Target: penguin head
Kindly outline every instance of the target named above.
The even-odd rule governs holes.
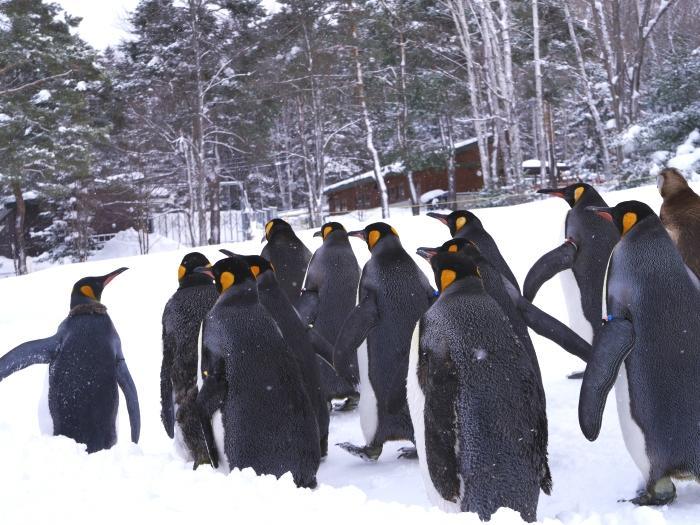
[[[459,253],[471,256],[478,256],[480,253],[477,247],[472,241],[462,238],[452,238],[441,245],[441,246],[434,248],[421,247],[417,249],[417,254],[429,261],[438,253]]]
[[[689,187],[688,182],[678,170],[674,168],[665,168],[657,175],[657,187],[660,194],[664,199],[667,199],[690,188]]]
[[[397,232],[393,227],[386,223],[382,222],[376,222],[367,226],[362,230],[348,232],[348,235],[362,239],[366,242],[370,251],[372,251],[378,243],[385,239],[394,239],[398,241],[399,237]]]
[[[586,210],[597,213],[599,216],[615,225],[622,236],[623,236],[645,219],[652,216],[657,216],[649,206],[639,201],[625,201],[618,204],[614,207],[608,207],[588,206]]]
[[[182,260],[178,269],[178,281],[181,288],[197,285],[206,284],[212,284],[212,280],[207,275],[195,272],[195,269],[201,267],[210,267],[211,265],[209,260],[202,254],[198,252],[192,252],[187,254],[186,254]]]
[[[328,222],[322,225],[320,230],[314,233],[313,237],[321,237],[324,241],[333,233],[337,231],[346,232],[346,230],[342,224],[338,222]]]
[[[129,268],[123,267],[103,276],[93,277],[86,277],[81,279],[74,284],[71,294],[71,308],[81,304],[87,304],[100,302],[102,293],[104,289],[114,278]]]
[[[481,222],[472,212],[465,210],[456,210],[449,214],[443,214],[431,212],[426,215],[436,219],[449,227],[451,235],[454,236],[463,228],[467,225],[476,225],[477,227],[481,227]]]
[[[279,218],[275,218],[267,222],[265,226],[265,233],[261,241],[262,242],[271,240],[273,236],[281,232],[293,232],[291,225],[285,221]]]
[[[220,260],[210,267],[199,267],[195,271],[209,276],[214,279],[217,290],[221,295],[229,290],[247,284],[254,282],[254,277],[249,266],[242,256],[234,255]]]
[[[594,188],[588,184],[584,183],[575,183],[563,188],[546,188],[538,190],[537,193],[550,195],[564,199],[572,209],[584,196],[588,196],[591,192],[595,192]]]
[[[436,285],[440,293],[442,293],[456,282],[463,279],[471,278],[475,278],[481,281],[481,276],[478,267],[471,258],[463,257],[458,253],[442,251],[432,256],[430,260],[434,275]]]

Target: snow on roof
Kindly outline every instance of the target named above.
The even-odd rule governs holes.
[[[474,144],[478,142],[478,138],[474,137],[469,139],[458,142],[454,144],[455,149],[460,149],[467,146]]]
[[[525,169],[534,169],[532,168],[540,169],[540,161],[537,159],[528,159],[522,162],[522,167]],[[557,168],[568,168],[568,164],[557,162]],[[549,162],[545,162],[545,166],[549,166]]]
[[[374,179],[374,169],[366,172],[332,184],[325,187],[324,193],[328,193],[335,190],[354,185],[361,180],[370,179]],[[404,166],[402,162],[398,161],[381,168],[382,175],[386,176],[392,174],[397,174],[403,172]]]

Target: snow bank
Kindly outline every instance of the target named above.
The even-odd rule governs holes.
[[[130,444],[128,417],[120,410],[119,444],[112,449],[88,456],[81,447],[67,438],[40,436],[37,421],[37,406],[47,367],[35,366],[15,374],[0,384],[0,497],[2,523],[95,523],[120,524],[156,518],[158,522],[173,523],[278,523],[291,522],[334,524],[381,523],[422,524],[477,524],[476,515],[449,515],[430,507],[416,461],[396,459],[401,442],[388,444],[377,464],[367,464],[331,445],[343,441],[362,443],[358,414],[333,414],[331,421],[330,451],[317,476],[321,487],[314,491],[295,489],[289,477],[278,480],[244,471],[225,476],[204,466],[196,471],[178,458],[159,421],[160,316],[165,302],[176,287],[177,264],[188,248],[146,255],[57,266],[30,275],[0,280],[0,351],[4,352],[23,341],[50,335],[67,313],[69,292],[75,280],[86,275],[100,275],[124,265],[130,268],[108,287],[102,297],[121,336],[124,353],[138,389],[142,414],[141,444]],[[631,525],[695,524],[700,510],[700,485],[680,482],[676,504],[658,509],[640,508],[617,500],[633,496],[642,478],[625,450],[612,398],[608,403],[598,441],[589,444],[578,429],[577,412],[579,382],[565,379],[565,374],[583,367],[580,362],[533,333],[547,395],[550,432],[549,454],[554,483],[553,496],[540,495],[538,518],[547,525]],[[546,251],[561,243],[561,224],[568,207],[561,199],[547,199],[505,208],[480,209],[476,212],[498,243],[521,283],[529,267]],[[391,220],[410,254],[420,245],[437,245],[448,239],[448,229],[434,219],[406,214]],[[542,287],[535,303],[564,321],[568,320],[557,278]],[[648,202],[657,212],[662,202],[654,185],[607,194],[609,204],[634,198]],[[521,523],[516,513],[502,508],[491,520],[496,525]],[[261,246],[257,240],[225,246],[241,253],[258,253]],[[378,211],[367,212],[364,223],[351,216],[340,219],[352,229],[377,219]],[[350,241],[362,265],[370,256],[364,242],[354,238]],[[321,244],[309,229],[299,234],[312,250]],[[198,248],[213,260],[219,257],[217,245]],[[104,254],[126,255],[114,242]],[[429,265],[415,256],[426,273]]]
[[[667,165],[676,169],[693,178],[699,176],[696,170],[700,171],[700,131],[695,129],[684,143],[677,148],[675,156],[668,161]]]

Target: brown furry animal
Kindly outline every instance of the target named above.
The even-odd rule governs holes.
[[[676,244],[686,264],[700,278],[700,197],[689,186],[687,181],[679,171],[673,168],[665,168],[658,176],[658,189],[664,201],[660,211],[660,217],[663,224]]]

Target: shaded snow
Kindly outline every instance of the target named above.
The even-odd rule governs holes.
[[[113,449],[88,456],[79,445],[66,438],[41,436],[37,425],[37,406],[47,367],[38,365],[17,373],[0,384],[0,497],[3,523],[95,523],[120,524],[141,522],[146,517],[165,523],[280,523],[293,522],[333,524],[383,523],[418,524],[479,524],[475,515],[449,515],[430,507],[416,461],[397,460],[397,449],[406,443],[390,443],[376,465],[363,462],[332,445],[342,441],[363,442],[357,413],[332,415],[329,455],[317,474],[320,486],[316,491],[295,489],[289,476],[280,480],[237,471],[225,476],[204,466],[196,471],[176,456],[173,444],[162,429],[159,416],[160,318],[165,303],[176,287],[176,268],[187,249],[54,267],[26,276],[0,280],[0,353],[26,340],[51,335],[67,312],[69,292],[74,281],[86,275],[102,275],[122,265],[131,268],[108,286],[102,298],[120,334],[125,356],[138,389],[142,414],[141,444],[129,443],[129,425],[125,410],[120,411],[119,444]],[[554,482],[553,495],[540,497],[538,517],[546,525],[695,524],[700,510],[700,486],[693,483],[678,483],[678,502],[663,508],[638,508],[617,500],[633,496],[642,478],[624,447],[613,400],[608,401],[599,439],[591,444],[581,435],[577,420],[579,382],[566,379],[565,374],[582,368],[580,362],[534,334],[548,402],[550,463]],[[561,224],[569,207],[561,200],[552,198],[506,208],[480,209],[476,213],[495,238],[521,283],[529,267],[546,251],[560,245]],[[401,215],[391,220],[412,256],[417,246],[440,244],[449,238],[448,229],[432,218]],[[557,278],[542,287],[535,303],[566,322],[566,310]],[[654,185],[606,194],[609,204],[634,198],[645,201],[658,211],[661,201]],[[133,254],[133,240],[127,233],[108,247],[111,256]],[[516,513],[502,508],[492,520],[493,525],[521,523]],[[225,246],[242,253],[258,253],[261,246],[256,240]],[[350,240],[361,265],[369,255],[364,241]],[[310,229],[299,234],[312,250],[321,244]],[[199,248],[214,261],[219,257],[217,245]],[[341,220],[349,229],[364,225],[349,215]],[[429,273],[429,265],[414,255],[424,272]],[[365,223],[377,219],[376,212],[366,213]]]

